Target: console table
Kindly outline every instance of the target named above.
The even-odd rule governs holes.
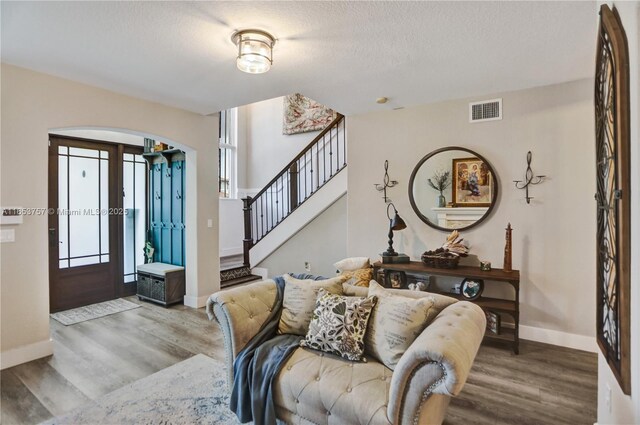
[[[485,340],[489,340],[509,344],[515,354],[519,354],[519,297],[520,275],[518,270],[507,272],[501,269],[493,269],[489,271],[482,271],[479,267],[465,266],[459,266],[454,269],[446,269],[429,267],[418,261],[413,261],[406,264],[384,264],[378,261],[373,264],[374,276],[379,283],[387,287],[385,276],[388,271],[393,271],[415,275],[426,275],[452,277],[478,279],[483,279],[486,285],[493,283],[505,283],[511,285],[514,289],[514,299],[491,298],[482,296],[474,300],[466,300],[462,295],[448,292],[432,291],[447,296],[461,300],[465,300],[476,304],[484,310],[507,314],[513,317],[515,326],[512,328],[501,325],[500,331],[497,335],[489,332],[485,332]],[[386,272],[380,277],[381,269]]]

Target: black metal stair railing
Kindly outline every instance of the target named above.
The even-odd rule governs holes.
[[[336,118],[323,130],[261,190],[253,197],[243,198],[244,225],[243,260],[245,265],[249,265],[249,250],[261,240],[318,190],[347,166],[346,147],[345,117],[339,113]]]

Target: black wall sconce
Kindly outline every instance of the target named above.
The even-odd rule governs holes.
[[[524,181],[518,180],[514,181],[515,187],[518,189],[525,189],[525,197],[527,204],[530,204],[530,200],[535,198],[529,196],[529,185],[536,185],[542,182],[546,176],[542,175],[534,176],[532,169],[531,170],[532,155],[531,151],[528,151],[527,156],[527,167]]]
[[[383,193],[383,198],[385,203],[390,203],[391,199],[387,197],[387,189],[396,186],[399,181],[391,180],[388,173],[388,160],[385,160],[384,165],[385,173],[383,179],[383,184],[374,184],[376,190]]]

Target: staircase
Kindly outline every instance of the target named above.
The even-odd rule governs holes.
[[[289,238],[346,192],[346,173],[339,173],[347,166],[346,149],[346,136],[345,117],[340,114],[322,131],[261,190],[253,197],[243,198],[244,224],[243,255],[242,265],[248,269],[261,261]],[[285,231],[282,225],[289,216],[295,216],[287,221],[289,228]],[[306,207],[300,208],[304,203],[310,204]],[[320,193],[323,196],[313,196]]]

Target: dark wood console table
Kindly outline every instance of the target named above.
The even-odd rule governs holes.
[[[507,314],[513,317],[515,325],[513,329],[509,327],[501,326],[499,334],[485,332],[485,340],[495,341],[510,344],[514,354],[519,354],[519,298],[520,274],[518,270],[507,272],[501,269],[493,269],[489,271],[482,271],[479,267],[465,266],[459,266],[454,269],[445,269],[429,267],[418,261],[414,261],[404,264],[384,264],[378,261],[373,264],[374,276],[379,283],[388,287],[384,274],[380,274],[380,270],[389,271],[394,271],[416,275],[426,275],[465,278],[480,279],[485,280],[485,288],[488,283],[500,282],[509,284],[515,289],[514,299],[491,298],[482,296],[474,300],[467,300],[478,305],[484,310]],[[462,300],[466,300],[462,295],[448,292],[432,291],[440,294]]]

